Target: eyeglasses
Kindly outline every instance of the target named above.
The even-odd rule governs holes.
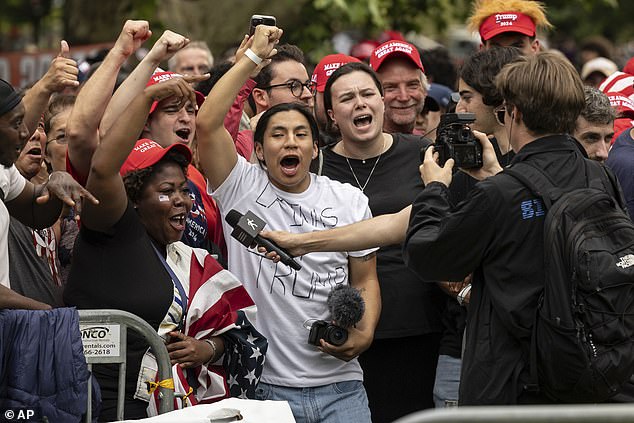
[[[495,118],[499,125],[504,126],[505,122],[506,106],[504,103],[493,110]]]
[[[299,99],[302,96],[304,87],[309,90],[312,94],[316,87],[316,84],[309,80],[303,83],[298,80],[294,79],[284,83],[272,85],[262,88],[266,90],[279,87],[285,87],[291,90],[292,95]]]
[[[55,138],[47,140],[46,145],[54,141],[61,145],[64,145],[68,143],[68,141],[65,137],[65,134],[60,134]]]

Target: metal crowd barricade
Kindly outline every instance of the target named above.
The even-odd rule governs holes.
[[[80,329],[84,346],[84,353],[91,373],[93,364],[119,364],[117,410],[117,420],[124,420],[124,407],[127,329],[129,328],[145,338],[157,360],[159,380],[172,379],[170,360],[164,342],[158,334],[147,322],[135,315],[126,311],[111,309],[103,309],[99,310],[78,310],[80,319]],[[173,410],[174,390],[159,386],[160,394],[159,414],[165,413]],[[85,422],[90,422],[92,418],[92,396],[91,381],[88,383],[88,408]]]
[[[497,423],[587,423],[634,423],[634,404],[598,404],[594,405],[580,404],[569,404],[567,405],[535,405],[513,406],[486,406],[470,407],[466,406],[441,409],[425,410],[405,416],[392,423],[472,423],[476,422]]]

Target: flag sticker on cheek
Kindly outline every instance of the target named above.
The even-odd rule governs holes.
[[[160,202],[164,202],[169,201],[169,196],[163,194],[159,194],[158,199]]]

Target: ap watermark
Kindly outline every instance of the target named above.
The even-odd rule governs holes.
[[[39,409],[35,408],[20,408],[17,407],[13,408],[0,409],[0,422],[37,422],[41,421]]]

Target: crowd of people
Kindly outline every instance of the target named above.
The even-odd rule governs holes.
[[[262,25],[243,37],[232,61],[216,64],[207,45],[166,29],[125,80],[119,76],[123,66],[152,35],[148,21],[127,20],[109,52],[81,84],[71,48],[63,42],[46,75],[23,93],[0,79],[0,307],[7,309],[46,310],[59,307],[126,310],[146,320],[164,340],[171,360],[178,408],[217,401],[229,397],[287,401],[297,422],[389,422],[418,410],[462,405],[525,404],[562,402],[534,383],[533,329],[545,282],[543,227],[548,210],[528,187],[512,176],[512,169],[529,165],[541,170],[561,193],[595,185],[584,172],[589,160],[615,182],[601,188],[634,215],[634,124],[634,76],[619,70],[603,57],[590,58],[579,73],[561,53],[544,50],[537,32],[551,27],[543,3],[524,0],[476,1],[468,25],[481,36],[481,49],[448,71],[445,58],[428,55],[399,35],[375,46],[364,58],[335,52],[322,58],[310,74],[301,48],[283,42],[283,28]],[[125,418],[143,418],[157,413],[158,392],[148,388],[157,378],[157,363],[145,341],[131,332],[126,345]],[[312,321],[334,322],[329,297],[335,287],[353,286],[363,299],[363,314],[340,345],[323,339],[309,343]],[[441,127],[454,112],[470,122],[467,129],[481,150],[482,165],[455,170],[453,157],[441,164],[436,146],[446,134]],[[257,245],[246,246],[233,236],[235,224],[227,215],[253,213],[266,221],[265,235],[294,256],[299,270],[281,263],[279,254]],[[116,419],[118,369],[109,364],[92,368],[101,390],[100,422]],[[631,401],[634,384],[624,379],[608,401]]]

